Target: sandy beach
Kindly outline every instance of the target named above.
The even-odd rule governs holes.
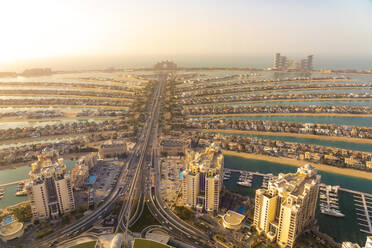
[[[86,136],[91,134],[93,133],[78,133],[80,134],[76,134],[66,135],[67,134],[59,135],[45,136],[34,138],[28,138],[16,139],[2,140],[1,143],[3,145],[8,144],[12,144],[23,143],[40,141],[45,140],[51,140],[59,138],[68,138],[72,137],[76,138],[77,137]],[[105,131],[101,132],[98,132],[105,134],[117,132],[115,131]]]
[[[11,117],[10,119],[9,117],[5,118],[0,118],[0,125],[1,123],[12,122],[40,122],[53,121],[72,120],[82,121],[83,120],[108,120],[119,119],[119,117],[111,116],[100,116],[84,117],[86,116],[80,117],[70,116],[67,116],[63,117],[52,118],[34,119],[22,119]]]
[[[231,114],[213,114],[193,115],[192,115],[187,116],[191,118],[206,117],[216,117],[235,116],[314,116],[314,117],[318,116],[322,116],[343,117],[372,117],[372,114],[359,114],[339,113],[235,113]]]
[[[31,108],[32,111],[32,108],[79,108],[83,109],[92,108],[96,108],[117,109],[127,109],[130,107],[126,105],[124,106],[116,106],[98,105],[50,105],[48,104],[42,105],[38,104],[40,105],[0,105],[0,108]]]
[[[361,87],[317,87],[310,87],[308,88],[299,86],[298,88],[284,89],[270,89],[264,90],[246,91],[242,91],[248,94],[263,93],[271,93],[275,94],[276,92],[285,91],[309,91],[310,94],[312,90],[322,90],[322,89],[326,90],[345,89],[361,89]],[[234,93],[216,93],[218,94],[207,95],[210,96],[216,96],[231,95]],[[362,87],[362,89],[371,89],[372,87]],[[204,97],[205,96],[197,96],[196,99]]]
[[[254,154],[238,152],[224,150],[224,155],[236,156],[249,159],[260,160],[268,161],[287,165],[299,167],[309,163],[308,161],[297,160],[285,158]],[[317,169],[317,170],[322,171],[343,175],[372,180],[372,173],[364,171],[356,170],[345,168],[340,168],[328,165],[311,163],[311,165]]]
[[[134,99],[132,98],[118,97],[114,97],[96,96],[89,96],[70,94],[71,95],[53,94],[43,94],[39,92],[38,93],[20,94],[2,94],[2,96],[11,96],[30,97],[46,97],[65,98],[79,98],[96,99],[115,100],[121,100],[130,101],[134,101]]]
[[[221,133],[242,134],[262,135],[279,136],[284,136],[291,137],[306,138],[317,139],[335,141],[346,142],[359,143],[368,144],[372,144],[372,139],[351,138],[347,137],[327,136],[305,134],[289,133],[273,132],[249,131],[235,130],[223,129],[198,129],[199,131],[213,133]]]
[[[279,99],[269,100],[271,99],[265,100],[245,101],[239,101],[219,102],[208,103],[194,104],[189,106],[201,106],[222,104],[247,104],[251,103],[270,102],[284,102],[299,101],[303,102],[310,101],[308,102],[315,101],[368,101],[372,100],[372,98],[329,98],[309,99],[305,99],[300,98],[296,99]]]
[[[372,144],[372,140],[370,139],[353,138],[349,137],[328,136],[316,135],[306,134],[288,133],[274,132],[252,131],[235,130],[223,129],[203,129],[200,131],[207,132],[225,133],[238,134],[245,134],[260,135],[281,136],[293,137],[304,138],[316,139],[327,140],[344,142],[361,143],[368,144]]]

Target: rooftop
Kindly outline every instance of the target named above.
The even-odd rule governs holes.
[[[241,224],[245,217],[245,216],[234,211],[230,210],[228,210],[223,217],[224,221],[234,226],[239,225]]]

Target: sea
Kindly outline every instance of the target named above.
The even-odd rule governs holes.
[[[109,63],[103,60],[99,63],[75,67],[83,69],[100,69],[112,66],[119,68],[125,67],[129,69],[135,67],[149,67],[157,61],[165,59],[173,60],[181,66],[196,67],[204,66],[209,67],[217,66],[222,67],[270,67],[272,58],[256,58],[245,56],[234,57],[228,56],[202,56],[198,59],[191,57],[170,56],[172,57],[157,57],[152,60],[141,59],[123,62],[118,59]],[[366,235],[359,231],[352,194],[339,192],[341,211],[347,216],[340,218],[321,215],[317,210],[317,218],[321,231],[326,233],[339,242],[347,240],[364,244]],[[372,127],[372,119],[364,117],[334,117],[326,116],[322,117],[302,116],[261,116],[243,117],[245,116],[232,117],[228,116],[224,118],[252,119],[270,121],[290,121],[320,123],[339,124]],[[296,171],[295,167],[287,165],[230,156],[225,156],[225,167],[274,174],[292,172]],[[0,78],[0,90],[2,82],[29,82],[31,86],[33,82],[60,82],[93,83],[82,81],[74,81],[67,79],[77,77],[116,78],[117,74],[101,73],[79,73],[75,74],[60,74],[44,77],[26,78],[22,77],[12,78]],[[255,137],[286,141],[335,147],[367,152],[372,152],[371,144],[359,144],[348,142],[341,142],[279,136],[257,135],[249,135]],[[368,193],[372,193],[372,181],[325,172],[319,172],[322,176],[322,183],[333,185],[339,185],[345,188]],[[341,69],[345,68],[356,69],[372,69],[372,62],[371,58],[361,59],[354,59],[350,58],[338,59],[318,58],[314,68],[328,68]],[[26,179],[31,168],[29,165],[16,168],[0,170],[0,184]],[[291,104],[302,105],[327,105],[372,106],[370,101],[337,101],[289,102],[282,101],[268,104],[281,105]],[[226,182],[227,188],[238,193],[254,197],[255,189],[260,186],[262,179],[258,178],[255,179],[253,188],[246,188],[236,185],[238,174],[233,174],[232,179]],[[0,209],[27,200],[27,197],[15,197],[16,185],[7,187],[5,196],[0,202]],[[310,74],[276,73],[272,72],[258,72],[258,79],[284,78],[289,77],[310,76]],[[199,71],[200,78],[213,77],[220,77],[238,73],[247,74],[246,71],[239,72],[235,71]],[[354,78],[353,82],[372,82],[372,76],[346,75]],[[33,109],[33,110],[48,109],[46,105],[46,108],[0,108],[2,112]],[[34,122],[32,123],[18,123],[17,125],[25,126],[36,125],[42,126],[46,122]],[[64,160],[70,170],[77,160]],[[23,143],[16,144],[0,144],[0,148],[19,146]],[[344,91],[351,93],[364,93],[362,89]],[[152,74],[148,71],[141,71],[131,72],[127,73],[146,74]],[[63,66],[57,67],[50,65],[53,69],[72,69]],[[342,76],[342,74],[330,74],[329,76]],[[69,108],[60,107],[55,109],[65,110]],[[0,128],[6,125],[0,121]],[[104,84],[116,84],[113,82],[105,82]],[[316,73],[312,76],[325,76]],[[264,105],[268,103],[258,103],[256,105]],[[321,91],[314,91],[315,94]],[[367,93],[372,92],[367,89]]]

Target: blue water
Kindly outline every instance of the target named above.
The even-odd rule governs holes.
[[[4,220],[5,225],[9,224],[13,222],[13,219],[10,217],[5,217]]]
[[[313,138],[305,138],[285,136],[262,135],[248,134],[239,134],[223,133],[219,133],[220,135],[237,136],[257,138],[264,139],[277,140],[285,142],[299,143],[306,144],[310,144],[322,146],[332,147],[344,149],[351,150],[366,152],[371,152],[372,150],[372,144],[367,144],[347,142],[340,141],[324,140]]]
[[[88,180],[88,184],[89,182],[90,184],[95,182],[97,176],[90,176]]]
[[[316,217],[320,227],[320,231],[326,233],[332,237],[338,242],[348,241],[357,242],[363,246],[367,235],[359,231],[360,227],[358,223],[352,194],[346,192],[340,191],[339,196],[339,204],[341,212],[345,214],[345,218],[337,218],[320,214],[319,209],[317,209]],[[296,172],[297,168],[289,165],[259,160],[248,159],[232,156],[225,156],[225,168],[230,168],[255,172],[270,173],[276,175],[280,173],[292,173]],[[319,171],[318,173],[322,176],[320,182],[331,185],[340,185],[341,187],[367,193],[372,193],[372,181],[349,176],[345,176],[327,172]],[[255,190],[260,187],[260,182],[257,183],[257,177],[253,178],[253,188],[240,187],[236,183],[239,177],[239,173],[232,173],[230,181],[224,181],[224,183],[229,190],[252,197],[255,197]]]
[[[29,179],[29,172],[31,171],[31,167],[29,166],[22,166],[22,167],[0,170],[0,185],[25,179]],[[5,187],[5,193],[4,197],[0,200],[0,209],[6,208],[6,207],[14,205],[18,203],[23,202],[28,200],[28,196],[18,196],[14,195],[16,194],[17,185],[13,185],[11,186]],[[78,160],[72,159],[65,159],[64,162],[66,166],[67,170],[71,170],[77,161]]]
[[[249,105],[260,106],[264,106],[268,105],[273,106],[277,105],[280,106],[294,106],[292,105],[299,106],[351,106],[368,107],[372,107],[372,101],[368,100],[342,100],[336,101],[332,100],[312,101],[304,101],[298,100],[300,101],[267,101],[255,102],[249,103],[251,102],[224,104],[226,103],[224,103],[220,105],[229,106],[242,106]]]
[[[222,117],[217,117],[220,118],[230,119],[249,120],[275,121],[292,122],[310,123],[327,124],[349,125],[352,126],[365,126],[372,127],[372,117],[350,117],[328,116],[229,116],[227,115]]]

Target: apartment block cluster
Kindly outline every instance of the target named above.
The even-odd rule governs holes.
[[[72,186],[70,175],[67,172],[65,164],[63,163],[63,159],[58,157],[54,150],[46,149],[38,158],[38,160],[32,164],[32,169],[29,174],[30,178],[30,182],[26,186],[27,193],[30,200],[33,219],[36,220],[49,218],[50,219],[54,219],[58,218],[62,215],[69,213],[75,209],[75,203]]]
[[[198,136],[198,145],[203,146],[212,141],[220,144],[223,149],[240,152],[260,154],[275,157],[281,157],[306,161],[319,164],[326,164],[332,166],[355,168],[368,171],[372,169],[372,155],[366,152],[362,152],[331,147],[320,146],[311,144],[291,143],[267,139],[263,139],[246,137],[226,136],[222,136],[214,134],[202,134]]]
[[[372,127],[367,127],[351,126],[332,124],[320,124],[310,123],[269,121],[255,120],[249,120],[227,119],[222,118],[204,119],[191,119],[186,120],[186,126],[190,128],[215,129],[235,129],[249,131],[283,132],[289,133],[312,134],[314,135],[331,136],[352,137],[357,138],[365,138],[369,139],[372,138]]]
[[[361,248],[361,246],[359,244],[350,242],[348,241],[344,242],[343,242],[341,247],[344,248]],[[372,236],[368,236],[366,240],[365,246],[362,248],[372,248]]]
[[[315,213],[320,181],[321,176],[317,174],[317,172],[309,163],[303,167],[299,168],[296,173],[280,174],[277,179],[269,181],[267,189],[259,189],[256,191],[254,215],[254,225],[259,233],[264,233],[268,239],[277,243],[279,247],[286,248],[294,247],[296,239],[307,227],[314,223],[315,219]]]
[[[91,153],[86,155],[80,158],[76,164],[74,166],[71,171],[71,181],[74,189],[78,190],[82,190],[85,189],[88,183],[88,179],[90,175],[90,170],[97,164],[98,160],[98,155],[95,151]]]
[[[289,60],[286,56],[282,56],[279,52],[274,55],[274,59],[273,68],[274,70],[285,71],[289,70],[302,71],[312,71],[313,69],[313,55],[310,55],[305,58],[298,61]]]
[[[184,205],[195,208],[199,211],[205,211],[213,214],[217,213],[219,206],[220,191],[221,191],[223,184],[223,177],[224,159],[221,148],[217,144],[213,143],[211,145],[200,152],[193,150],[187,150],[185,156],[186,169],[182,173],[182,199]]]

